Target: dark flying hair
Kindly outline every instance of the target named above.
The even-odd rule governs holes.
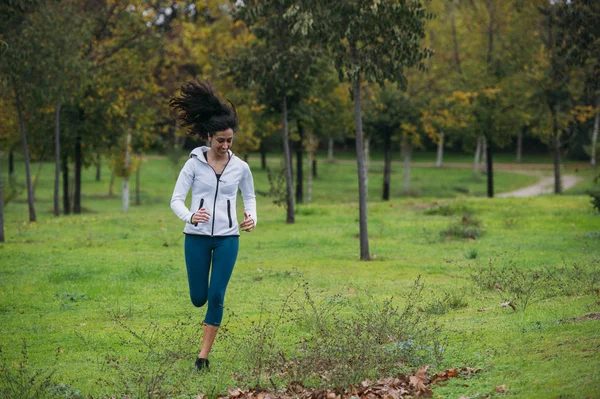
[[[178,112],[177,119],[181,126],[187,127],[190,135],[198,135],[201,139],[206,140],[216,132],[226,130],[230,128],[235,132],[238,130],[238,119],[234,104],[229,100],[227,100],[229,104],[222,102],[215,94],[210,82],[192,81],[183,85],[180,90],[182,95],[170,100],[169,105]]]

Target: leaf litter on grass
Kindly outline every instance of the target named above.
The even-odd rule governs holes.
[[[295,382],[287,386],[285,390],[273,392],[251,389],[230,388],[227,395],[217,396],[223,399],[289,399],[293,398],[312,399],[345,399],[358,398],[381,399],[420,398],[432,398],[433,392],[430,385],[441,383],[457,377],[469,378],[472,374],[480,372],[480,368],[465,367],[449,369],[431,376],[428,373],[429,365],[420,368],[414,375],[398,374],[394,377],[387,377],[374,381],[366,379],[357,385],[353,385],[341,391],[319,388],[305,387],[299,382]],[[205,399],[207,395],[199,395],[196,399]]]

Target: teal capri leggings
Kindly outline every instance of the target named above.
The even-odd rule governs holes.
[[[184,248],[191,302],[197,307],[203,306],[208,300],[208,307],[205,318],[204,323],[215,326],[220,326],[223,314],[225,292],[235,264],[238,252],[239,242],[239,236],[216,237],[193,235],[186,235]]]

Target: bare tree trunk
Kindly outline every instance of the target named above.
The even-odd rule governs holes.
[[[8,173],[9,177],[14,177],[15,173],[14,162],[14,147],[11,147],[9,151],[8,164]]]
[[[33,190],[30,171],[30,160],[27,142],[26,132],[25,127],[22,108],[23,108],[19,92],[15,89],[16,99],[16,104],[17,108],[22,141],[23,145],[24,157],[25,168],[26,172],[26,180],[28,197],[29,217],[29,222],[36,222],[36,215],[35,211],[33,194]]]
[[[61,103],[56,103],[55,108],[55,165],[54,188],[54,206],[53,213],[56,217],[60,215],[60,200],[59,196],[60,178],[60,115]]]
[[[488,149],[487,151],[488,143],[487,138],[483,135],[481,136],[482,144],[482,148],[481,165],[487,165],[488,161],[487,163]],[[483,173],[487,173],[487,169],[486,171]]]
[[[407,195],[410,191],[410,179],[411,165],[412,145],[408,137],[404,136],[402,142],[402,150],[404,162],[403,181],[403,193]]]
[[[440,131],[440,135],[437,148],[437,153],[436,162],[435,166],[438,168],[442,167],[443,160],[444,144],[444,133]]]
[[[81,214],[81,183],[82,161],[82,145],[81,141],[82,139],[80,133],[77,133],[75,144],[74,174],[74,182],[73,187],[74,191],[73,206],[73,214]]]
[[[296,151],[296,204],[300,204],[303,203],[303,197],[304,199],[303,190],[304,179],[303,176],[303,157],[304,147],[303,143],[304,137],[304,128],[302,122],[299,120],[297,120],[297,124],[298,132],[300,139],[297,144]]]
[[[456,66],[457,72],[462,75],[461,62],[459,54],[458,42],[456,26],[456,20],[455,7],[454,0],[450,0],[450,9],[452,28],[453,41],[454,51],[454,58]]]
[[[95,179],[97,182],[101,181],[101,173],[102,161],[100,153],[98,151],[96,161],[96,174]]]
[[[67,156],[63,154],[61,157],[61,165],[63,181],[63,212],[66,216],[71,213],[70,193],[69,182],[70,184],[69,173],[69,169],[68,160]]]
[[[310,132],[307,139],[307,152],[308,164],[310,169],[307,174],[307,188],[306,203],[309,204],[312,202],[312,182],[314,171],[314,136]]]
[[[477,144],[475,152],[474,159],[473,173],[474,177],[477,177],[479,172],[480,157],[482,150],[482,141],[481,136],[477,136]]]
[[[0,169],[0,242],[5,242],[4,229],[4,221],[3,216],[4,206],[3,197],[2,178],[2,174]]]
[[[261,168],[262,170],[266,170],[267,162],[267,158],[266,160],[267,155],[266,151],[266,147],[264,144],[264,140],[261,140],[260,148],[261,164]]]
[[[124,168],[126,172],[123,178],[122,203],[122,208],[124,213],[128,212],[129,206],[129,173],[127,172],[131,162],[130,147],[131,137],[131,133],[128,131],[127,133],[125,147],[125,161]]]
[[[329,137],[328,140],[328,162],[333,162],[334,160],[334,139],[331,137]]]
[[[560,162],[560,135],[557,117],[559,106],[557,105],[550,106],[552,118],[553,135],[554,169],[554,190],[555,194],[561,194],[561,185]]]
[[[364,160],[363,134],[361,108],[360,85],[360,77],[353,82],[353,95],[355,116],[356,136],[356,149],[359,191],[359,217],[360,239],[360,259],[366,261],[370,260],[367,217],[367,191]],[[354,62],[357,63],[356,42],[351,45],[351,50],[353,54]]]
[[[493,169],[492,146],[492,141],[488,141],[486,145],[486,150],[487,172],[487,195],[490,199],[494,197],[494,192]]]
[[[391,171],[391,163],[392,155],[391,140],[391,136],[389,132],[386,132],[384,139],[384,176],[383,187],[382,200],[387,202],[390,198],[390,193]]]
[[[596,152],[598,140],[598,133],[600,121],[600,95],[596,95],[596,110],[595,114],[593,132],[592,136],[591,151],[591,165],[596,167]]]
[[[142,157],[140,154],[138,157],[138,161],[136,171],[136,187],[135,194],[136,198],[135,203],[138,206],[142,205],[141,204],[141,190],[140,186],[141,182],[141,171]]]
[[[45,161],[45,157],[46,151],[44,151],[40,160],[33,180],[32,187],[33,192],[34,196],[34,201],[35,199],[35,193],[41,172],[43,166]]]
[[[364,137],[363,145],[364,151],[364,175],[366,191],[366,197],[368,201],[369,174],[370,158],[370,140],[368,137]]]
[[[517,163],[520,163],[522,159],[522,151],[523,133],[524,127],[523,127],[519,129],[517,137],[516,160]]]
[[[282,111],[283,133],[283,139],[284,153],[286,168],[286,188],[287,196],[286,194],[287,206],[287,217],[286,222],[289,224],[293,224],[295,220],[294,200],[293,193],[292,170],[292,164],[289,141],[289,135],[287,101],[285,93],[282,97]]]

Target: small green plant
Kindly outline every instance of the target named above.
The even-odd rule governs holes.
[[[423,309],[423,311],[430,314],[439,315],[447,313],[447,312],[468,306],[465,297],[465,292],[460,290],[446,291],[444,290],[439,293],[432,293]]]
[[[465,205],[461,203],[453,203],[451,204],[443,204],[434,206],[425,210],[424,213],[426,215],[431,215],[452,216],[460,213],[466,215],[470,215],[473,213],[472,210]]]
[[[57,384],[54,377],[55,371],[51,369],[44,370],[35,368],[29,363],[29,352],[27,343],[24,339],[21,354],[21,358],[18,362],[10,364],[4,352],[3,348],[0,348],[0,397],[7,399],[35,399],[39,398],[54,399],[77,399],[82,397],[79,391],[67,384]]]
[[[478,256],[478,249],[476,248],[471,248],[467,250],[464,255],[466,259],[472,260],[477,258]]]
[[[483,266],[479,264],[471,267],[470,274],[470,278],[479,288],[496,292],[499,296],[503,307],[509,307],[515,310],[520,310],[524,311],[532,302],[554,296],[557,294],[553,287],[553,274],[547,269],[531,270],[519,264],[515,260],[503,255],[498,258],[489,258],[487,264]]]
[[[590,191],[589,194],[591,198],[591,203],[593,207],[596,211],[600,212],[600,190],[598,191]]]
[[[477,219],[473,217],[469,214],[463,214],[460,220],[451,224],[448,228],[440,232],[441,237],[449,238],[476,239],[482,236],[483,232],[481,228],[481,222]]]

